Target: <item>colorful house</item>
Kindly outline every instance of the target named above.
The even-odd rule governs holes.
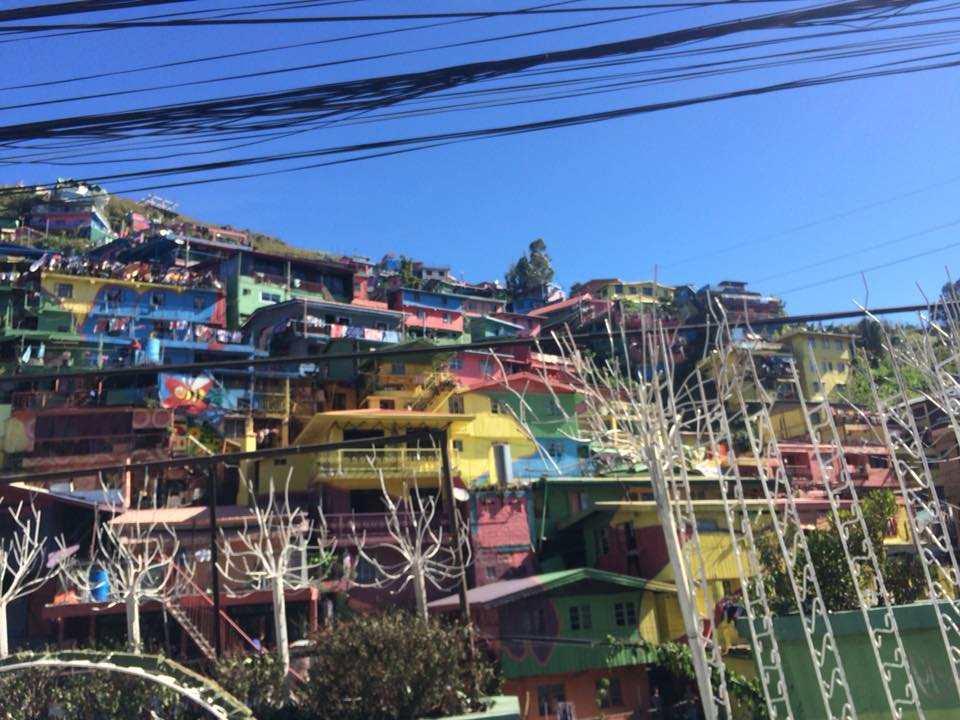
[[[630,305],[656,305],[672,303],[674,298],[674,287],[651,281],[626,282],[617,278],[592,280],[585,283],[578,288],[578,294],[588,293],[595,298],[611,302],[615,301]]]
[[[44,341],[56,351],[71,344],[85,355],[72,358],[76,364],[96,366],[109,365],[162,364],[199,361],[230,355],[251,357],[259,353],[243,341],[242,332],[227,330],[225,291],[214,286],[180,285],[40,271],[25,279],[26,301],[25,315],[35,318],[33,323],[20,323],[20,333],[5,328],[5,335],[14,339],[19,333],[26,343],[32,340]],[[29,331],[48,332],[47,339],[30,337]]]
[[[405,288],[392,290],[388,295],[388,303],[391,309],[406,313],[405,324],[408,334],[419,337],[458,341],[463,339],[466,331],[464,316],[465,299],[455,295]]]
[[[574,387],[557,382],[548,383],[540,376],[529,371],[509,374],[501,380],[492,380],[460,390],[449,401],[476,417],[470,438],[463,441],[475,449],[485,445],[510,444],[510,476],[524,483],[545,476],[589,474],[592,470],[587,444],[574,439],[579,435],[576,412],[577,396]],[[464,477],[472,478],[472,483],[481,485],[489,481],[491,474],[472,472],[465,467]],[[493,462],[491,468],[504,460],[501,456]],[[499,479],[500,484],[510,484],[510,480]]]
[[[490,583],[467,591],[467,600],[480,634],[497,653],[505,679],[504,692],[519,697],[523,719],[558,717],[558,703],[572,703],[573,717],[586,718],[601,716],[611,718],[646,717],[651,708],[652,683],[647,664],[654,658],[650,646],[682,636],[683,628],[676,599],[676,588],[670,584],[585,567]],[[430,602],[431,611],[450,614],[459,608],[456,595]]]
[[[349,303],[353,296],[353,271],[349,264],[328,260],[293,257],[245,248],[220,264],[218,274],[226,286],[228,300],[227,317],[231,327],[239,327],[259,308],[294,299]]]
[[[47,202],[37,204],[31,209],[30,226],[46,235],[65,235],[88,238],[96,244],[101,244],[112,236],[109,220],[106,214],[106,206],[110,196],[101,187],[73,181],[58,181]]]
[[[847,334],[809,331],[794,331],[780,338],[786,348],[793,354],[804,398],[811,401],[820,401],[836,390],[841,392],[850,379],[852,371],[851,364],[853,356],[852,346],[853,336]]]

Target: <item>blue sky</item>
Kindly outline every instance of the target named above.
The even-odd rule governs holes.
[[[871,306],[920,302],[920,289],[936,295],[950,265],[960,274],[960,186],[957,70],[848,83],[697,106],[587,126],[468,143],[365,162],[240,181],[163,190],[187,214],[274,234],[297,246],[379,257],[389,250],[445,264],[468,279],[498,278],[534,237],[545,239],[562,285],[595,277],[650,278],[656,271],[662,282],[699,284],[741,278],[763,292],[782,293],[790,312],[810,312],[849,308],[866,297],[860,276],[824,283],[832,277],[922,254],[894,266],[867,272]],[[17,83],[151,64],[229,50],[256,48],[371,30],[371,24],[338,26],[125,31],[0,44],[0,65],[18,68]],[[612,40],[731,16],[697,9],[545,37],[422,54],[258,80],[170,90],[56,106],[4,111],[4,124],[64,114],[108,110],[412,70]],[[667,86],[649,86],[600,97],[315,131],[263,147],[270,152],[587,112],[798,77],[812,68],[789,68]],[[98,81],[0,93],[4,106],[81,93],[125,89],[429,45],[560,22],[495,19],[463,23],[442,28]],[[58,176],[86,177],[132,167],[80,165],[9,165],[0,172],[2,182],[43,182]],[[352,4],[348,12],[369,13],[398,5],[371,1]],[[406,9],[449,8],[450,4],[421,2]],[[223,7],[224,1],[196,3],[200,7]],[[823,64],[816,71],[852,66]],[[474,1],[457,6],[491,7]]]

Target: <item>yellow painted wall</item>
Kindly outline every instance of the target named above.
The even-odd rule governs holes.
[[[675,291],[674,287],[658,284],[652,281],[641,281],[639,282],[614,282],[601,287],[597,292],[597,297],[607,300],[618,300],[646,304],[652,304],[660,302],[672,302]],[[651,294],[647,295],[643,294],[646,287]]]
[[[491,477],[495,474],[494,445],[506,443],[510,445],[512,462],[536,455],[536,447],[524,432],[512,415],[500,412],[496,414],[491,413],[491,402],[490,397],[479,393],[463,393],[464,410],[467,415],[473,415],[474,419],[462,425],[452,437],[463,445],[459,453],[459,464],[460,476],[468,487],[478,479],[487,476]]]
[[[846,335],[829,333],[798,332],[783,338],[789,345],[794,358],[805,398],[809,400],[821,400],[826,396],[838,385],[845,385],[850,380],[852,354],[850,337]],[[818,366],[820,377],[812,364],[816,362]],[[818,390],[817,383],[822,384]]]

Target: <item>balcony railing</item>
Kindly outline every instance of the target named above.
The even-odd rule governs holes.
[[[344,449],[318,455],[316,466],[317,471],[331,475],[362,476],[375,476],[380,470],[388,477],[397,475],[426,477],[437,474],[442,466],[439,449],[427,448],[378,448],[376,449]],[[451,464],[456,465],[455,456],[451,453]]]
[[[384,513],[345,513],[325,516],[328,531],[331,537],[335,538],[339,544],[349,544],[356,538],[368,541],[380,541],[389,537],[388,524],[388,515]],[[398,515],[399,529],[402,534],[412,529],[415,515],[401,511]],[[443,525],[438,511],[431,525],[438,534]]]

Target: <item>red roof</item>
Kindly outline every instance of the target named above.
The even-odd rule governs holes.
[[[593,301],[592,295],[586,294],[582,294],[561,302],[549,304],[532,310],[527,313],[529,316],[536,317],[553,313],[553,312],[575,306],[584,301]]]
[[[531,391],[538,392],[552,392],[563,394],[571,394],[577,392],[576,388],[562,383],[554,382],[547,382],[540,376],[527,371],[522,371],[507,376],[501,380],[495,380],[471,387],[471,391],[484,390],[502,390],[508,388],[521,392]]]

